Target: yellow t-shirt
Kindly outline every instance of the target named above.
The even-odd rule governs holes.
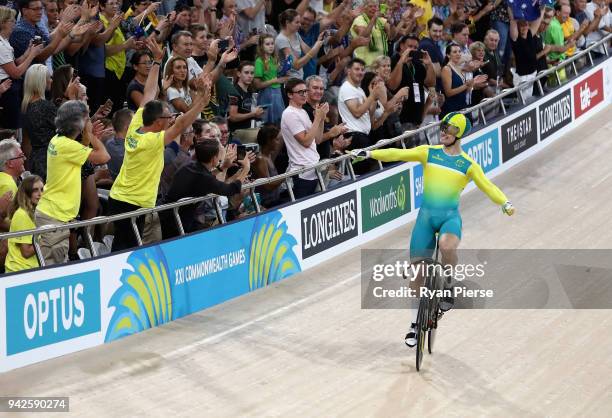
[[[43,194],[38,203],[37,209],[49,217],[64,222],[70,221],[78,215],[81,202],[81,168],[91,153],[92,149],[73,139],[63,136],[55,135],[51,140],[47,149],[47,183]]]
[[[56,135],[50,141],[47,152],[47,181],[44,192],[38,205],[37,209],[48,216],[63,222],[67,222],[77,217],[81,201],[81,168],[88,158],[92,149],[68,137]]]
[[[411,0],[410,3],[423,9],[424,9],[423,15],[417,19],[417,24],[423,27],[423,31],[419,34],[419,38],[427,37],[427,23],[433,16],[433,12],[432,5],[430,0]]]
[[[105,62],[105,68],[115,73],[118,79],[121,79],[125,69],[126,65],[126,55],[125,51],[122,51],[113,55],[106,55]],[[119,45],[125,43],[125,38],[120,28],[116,28],[111,37],[106,43],[106,45]],[[109,22],[104,15],[100,14],[100,20],[104,24],[105,29],[109,27]]]
[[[36,255],[26,258],[22,254],[18,244],[32,244],[32,235],[29,235],[8,239],[8,252],[5,263],[5,268],[7,272],[12,272],[30,269],[40,267]],[[33,220],[32,220],[27,212],[21,208],[18,208],[14,214],[10,226],[10,232],[22,231],[36,228]]]
[[[563,31],[564,39],[566,39],[573,35],[575,31],[575,29],[571,18],[567,18],[565,22],[561,23],[560,21],[560,25]],[[571,56],[576,52],[576,48],[572,47],[565,52],[566,56]]]
[[[0,172],[0,196],[2,196],[8,191],[12,192],[13,199],[15,197],[17,190],[17,185],[15,181],[12,176],[4,172]]]
[[[146,208],[151,208],[155,206],[160,178],[164,162],[164,131],[143,133],[137,130],[143,126],[142,116],[143,108],[139,108],[133,118],[126,134],[124,160],[119,173],[111,189],[110,198]]]
[[[354,52],[354,56],[365,61],[366,66],[370,66],[378,56],[385,55],[387,51],[387,46],[385,43],[386,37],[383,38],[384,26],[387,22],[385,18],[380,17],[372,29],[370,37],[373,41],[373,48],[369,45],[356,48]],[[360,14],[353,22],[351,28],[351,33],[352,37],[356,37],[357,35],[355,28],[357,26],[367,27],[369,23],[369,19],[364,16],[364,14]]]

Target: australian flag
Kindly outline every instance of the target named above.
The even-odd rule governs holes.
[[[507,0],[507,2],[510,6],[512,10],[515,19],[519,20],[533,21],[540,17],[540,6],[547,6],[552,8],[556,1],[554,0]]]

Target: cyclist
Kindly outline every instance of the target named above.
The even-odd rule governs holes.
[[[409,161],[420,162],[424,167],[424,190],[422,204],[412,233],[410,245],[410,257],[412,262],[432,257],[436,242],[436,233],[439,233],[439,246],[442,257],[442,264],[446,266],[455,266],[457,262],[457,249],[461,240],[462,221],[458,209],[461,192],[471,180],[495,203],[501,206],[503,213],[511,216],[514,212],[514,208],[502,191],[487,178],[479,164],[470,157],[462,150],[460,139],[471,131],[471,123],[462,113],[454,112],[446,115],[441,122],[441,145],[432,146],[424,145],[411,149],[385,149],[368,151],[356,149],[350,152],[352,159],[357,160],[371,158],[386,162],[401,161]],[[405,339],[406,344],[410,347],[416,346],[416,324],[417,309],[413,309],[413,321]],[[447,311],[453,306],[454,297],[446,296],[440,301],[440,310]]]

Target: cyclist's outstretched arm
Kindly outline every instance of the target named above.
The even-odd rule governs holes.
[[[429,147],[427,145],[423,145],[414,148],[408,149],[394,148],[386,149],[372,150],[370,154],[371,158],[385,162],[405,161],[406,162],[418,162],[425,164],[427,160]]]
[[[496,204],[501,205],[505,204],[508,200],[504,193],[494,184],[487,178],[482,169],[477,163],[472,163],[467,173],[470,178],[474,181],[478,188],[482,191]]]

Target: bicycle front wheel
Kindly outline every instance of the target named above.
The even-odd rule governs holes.
[[[416,358],[416,368],[418,372],[421,367],[423,359],[426,334],[428,317],[428,297],[421,297],[418,310],[416,327],[417,335]]]

